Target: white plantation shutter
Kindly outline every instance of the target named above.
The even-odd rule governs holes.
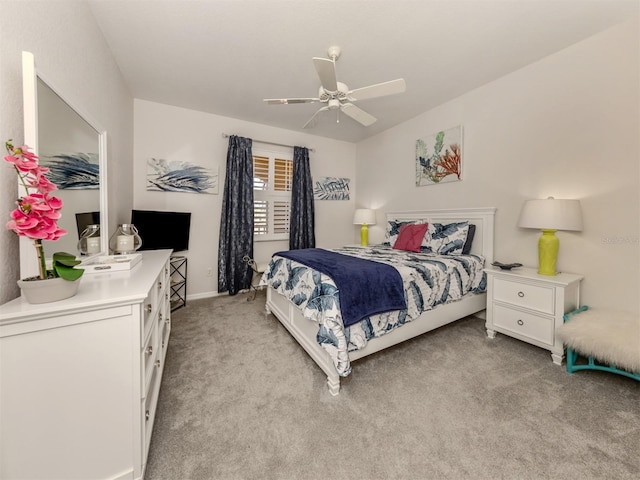
[[[268,189],[269,181],[269,158],[262,156],[257,156],[253,155],[253,165],[254,169],[253,178],[253,185],[254,191],[265,191]]]
[[[293,160],[288,158],[266,152],[261,152],[253,155],[254,215],[254,237],[255,241],[266,240],[288,240],[289,232],[292,181],[293,177]]]
[[[273,201],[273,229],[274,227],[273,234],[286,234],[288,238],[290,220],[290,201]]]
[[[274,161],[274,191],[291,192],[292,187],[293,167],[293,160],[288,160],[276,158]]]
[[[254,235],[264,235],[269,233],[268,226],[268,202],[263,200],[254,200]]]

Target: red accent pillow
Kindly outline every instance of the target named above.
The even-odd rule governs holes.
[[[398,237],[392,249],[395,249],[416,252],[420,252],[420,249],[423,238],[428,228],[428,223],[423,223],[421,224],[406,224],[402,226],[399,232]]]

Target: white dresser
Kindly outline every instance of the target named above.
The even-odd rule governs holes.
[[[143,478],[171,327],[170,311],[169,266],[170,250],[143,252],[143,260],[130,271],[84,275],[77,295],[68,300],[32,306],[20,298],[0,306],[0,479],[138,479]]]
[[[489,338],[494,338],[496,331],[549,350],[554,363],[561,365],[564,354],[564,344],[556,338],[556,329],[562,325],[564,314],[580,306],[580,284],[583,276],[575,274],[563,273],[553,276],[539,275],[534,268],[519,268],[509,271],[490,268],[485,270],[487,277],[487,304],[486,327]]]

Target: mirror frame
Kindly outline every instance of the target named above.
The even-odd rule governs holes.
[[[98,149],[100,180],[100,228],[101,234],[100,248],[101,252],[94,255],[108,255],[109,249],[107,179],[107,132],[85,114],[66,99],[41,73],[36,70],[34,55],[30,52],[22,51],[23,93],[24,129],[24,144],[29,146],[35,154],[39,155],[38,142],[38,115],[37,84],[38,78],[42,81],[57,95],[78,115],[98,133]],[[32,240],[20,235],[20,274],[22,279],[38,274],[38,265]]]

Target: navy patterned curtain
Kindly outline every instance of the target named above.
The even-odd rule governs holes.
[[[250,288],[253,272],[243,258],[246,254],[253,259],[253,234],[254,229],[253,208],[254,199],[253,190],[253,172],[252,139],[235,136],[230,136],[229,141],[226,168],[226,174],[222,207],[218,256],[218,292],[228,291],[230,295],[235,295],[238,291]]]
[[[315,228],[314,205],[313,189],[309,159],[309,149],[302,147],[294,147],[293,173],[289,244],[289,249],[292,250],[315,247]]]

